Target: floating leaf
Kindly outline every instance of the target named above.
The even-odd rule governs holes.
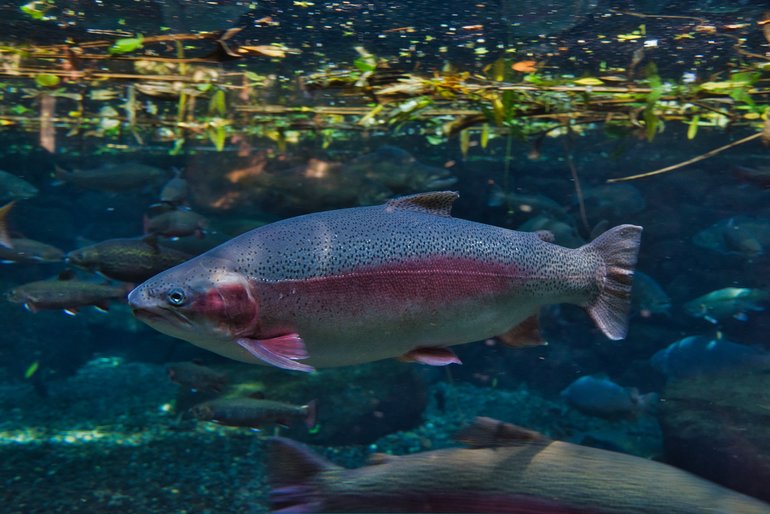
[[[124,38],[116,40],[115,42],[107,51],[112,55],[118,55],[128,53],[137,50],[143,46],[143,35],[139,35],[134,38]]]
[[[209,114],[212,115],[217,114],[221,116],[226,116],[226,111],[225,94],[223,90],[219,89],[212,95],[209,104]]]
[[[45,12],[52,6],[45,4],[47,3],[43,1],[37,0],[24,5],[20,7],[20,10],[33,19],[40,20],[44,18]]]
[[[482,149],[486,149],[488,144],[490,130],[489,129],[489,124],[486,123],[482,125],[482,130],[480,140],[480,145]]]
[[[574,83],[578,85],[589,86],[599,86],[604,85],[603,81],[597,78],[593,77],[585,77],[587,78],[582,78],[574,81]]]
[[[37,85],[41,87],[56,87],[60,82],[60,78],[56,75],[44,73],[35,75],[35,80]]]
[[[700,116],[695,115],[690,122],[688,127],[687,136],[688,140],[694,139],[697,133]]]
[[[24,374],[24,379],[29,379],[38,371],[39,367],[39,361],[34,361],[26,370]]]
[[[470,131],[467,129],[461,131],[459,136],[461,152],[464,158],[466,158],[470,147]]]

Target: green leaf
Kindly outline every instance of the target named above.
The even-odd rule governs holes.
[[[658,117],[655,113],[653,108],[650,106],[644,110],[643,114],[643,118],[645,122],[645,134],[648,141],[652,141],[654,137],[657,132],[660,121]]]
[[[375,70],[377,62],[375,57],[372,55],[365,55],[359,57],[354,60],[354,66],[363,72],[371,72]]]
[[[24,379],[29,379],[36,373],[39,368],[39,361],[34,361],[26,370],[24,374]]]
[[[470,131],[467,129],[461,131],[459,136],[461,152],[464,158],[466,158],[470,147]]]
[[[489,124],[486,123],[482,125],[482,130],[481,134],[480,143],[482,149],[486,149],[488,144],[490,130],[489,129]]]
[[[35,79],[36,83],[39,87],[53,87],[57,86],[60,82],[60,78],[58,76],[51,74],[44,73],[35,75]]]
[[[112,55],[118,55],[128,53],[143,47],[143,37],[141,34],[134,38],[124,38],[116,40],[115,42],[107,51]]]
[[[207,132],[210,139],[214,145],[217,151],[221,152],[224,148],[227,134],[225,129],[225,125],[217,125],[209,128]]]
[[[20,10],[33,19],[40,20],[44,18],[45,13],[51,6],[44,1],[36,0],[21,6]]]
[[[221,116],[226,116],[226,111],[225,94],[223,90],[218,89],[211,98],[209,104],[209,114],[212,115],[218,114]]]
[[[695,115],[690,122],[688,127],[687,136],[688,140],[694,139],[697,133],[699,120],[700,119],[699,115]]]
[[[185,142],[184,138],[180,137],[174,141],[174,143],[173,147],[169,150],[169,155],[174,156],[179,155],[183,147]]]
[[[597,78],[593,77],[588,77],[584,78],[578,79],[574,81],[575,84],[585,86],[599,86],[604,85],[603,81]]]

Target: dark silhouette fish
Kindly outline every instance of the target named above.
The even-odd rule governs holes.
[[[213,392],[220,393],[226,388],[227,382],[227,377],[225,374],[208,367],[200,362],[194,360],[174,363],[168,365],[167,370],[168,376],[171,381],[183,387],[193,390],[203,392]]]
[[[37,187],[18,176],[5,171],[0,170],[0,202],[6,202],[14,200],[18,200],[29,199],[35,197],[39,191]]]
[[[80,307],[91,306],[107,311],[111,301],[126,299],[126,287],[100,284],[72,279],[73,280],[48,280],[32,282],[18,286],[7,292],[6,297],[10,302],[21,304],[33,313],[45,309],[61,309],[70,314],[75,314]]]
[[[184,209],[170,210],[153,216],[145,216],[144,221],[144,230],[147,235],[154,238],[159,236],[168,238],[183,237],[193,235],[200,238],[204,237],[204,230],[207,224],[206,218],[190,210]]]
[[[542,305],[566,302],[584,306],[600,329],[611,339],[621,339],[626,335],[631,283],[642,227],[623,225],[610,230],[591,243],[574,250],[551,244],[551,233],[525,233],[453,218],[449,211],[458,193],[436,192],[397,198],[383,205],[323,212],[292,218],[255,229],[142,283],[128,297],[135,315],[158,330],[237,360],[309,372],[313,366],[329,367],[368,362],[398,356],[436,366],[460,361],[447,347],[505,334],[526,321],[531,331],[537,330],[534,316]]]
[[[63,261],[65,255],[63,251],[49,244],[34,240],[23,238],[11,238],[10,241],[12,248],[0,247],[0,262],[9,263],[54,263]]]
[[[67,263],[82,269],[100,273],[106,277],[116,280],[136,283],[141,282],[165,270],[188,260],[191,256],[185,253],[156,245],[152,245],[141,239],[122,238],[107,240],[69,252],[66,257]]]
[[[191,410],[192,415],[198,420],[215,422],[222,425],[261,428],[266,426],[277,425],[289,426],[295,420],[303,420],[308,429],[314,427],[316,416],[316,405],[314,400],[305,405],[301,406],[276,401],[246,397],[242,398],[225,398],[208,401],[194,406]]]
[[[473,426],[459,435],[459,439],[472,447],[446,449],[403,456],[375,455],[370,465],[355,469],[346,469],[333,464],[296,442],[283,438],[271,438],[268,447],[268,467],[271,510],[275,512],[470,512],[532,514],[698,514],[706,512],[737,514],[769,514],[770,505],[722,487],[665,464],[629,455],[548,439],[534,432],[488,418],[477,418]]]
[[[55,170],[56,176],[59,180],[86,188],[110,192],[120,192],[135,189],[139,189],[162,181],[166,174],[164,170],[155,167],[133,162],[124,162],[126,163],[107,164],[95,169],[74,169],[69,171],[57,166]]]

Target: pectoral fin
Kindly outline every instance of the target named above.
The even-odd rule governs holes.
[[[235,342],[246,350],[253,356],[269,364],[285,369],[301,371],[307,372],[314,371],[313,367],[295,361],[307,358],[309,356],[303,341],[296,332],[273,338],[260,340],[248,338],[239,338]]]

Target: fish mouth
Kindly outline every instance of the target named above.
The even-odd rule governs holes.
[[[181,325],[188,327],[192,327],[193,325],[191,321],[185,316],[177,311],[160,308],[161,309],[150,309],[135,307],[132,310],[133,315],[138,319],[152,325],[160,323],[166,324]]]

